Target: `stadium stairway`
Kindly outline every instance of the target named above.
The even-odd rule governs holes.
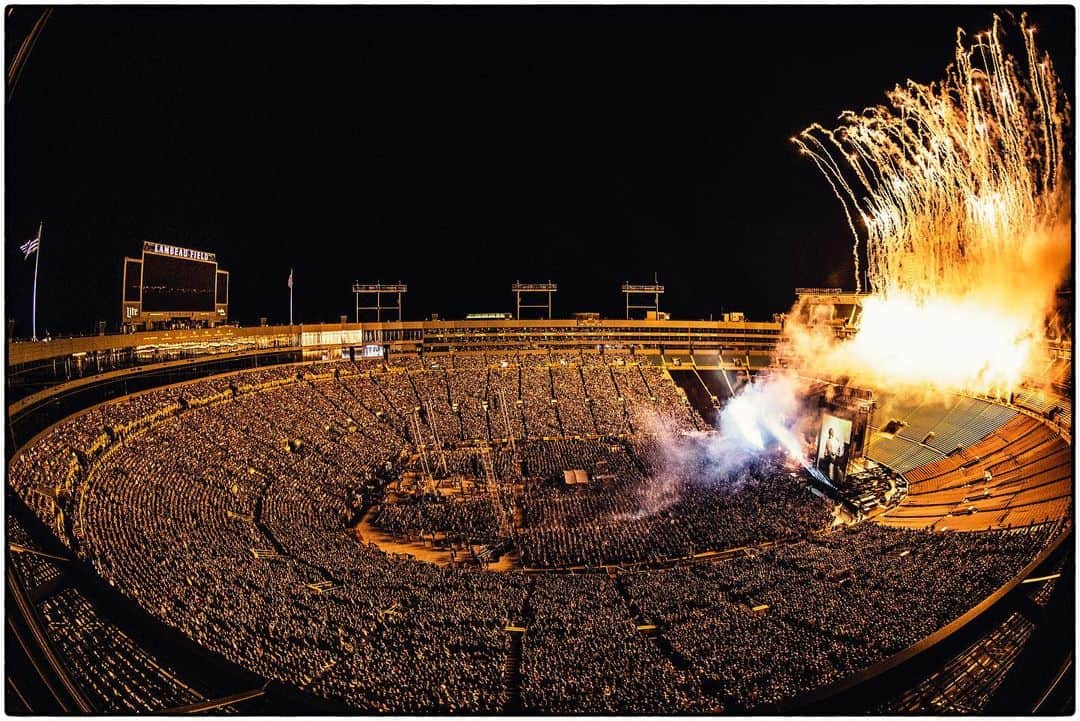
[[[522,638],[523,632],[518,630],[508,630],[510,646],[503,667],[503,684],[506,701],[503,711],[507,713],[520,713],[522,709],[521,690],[521,682]]]
[[[712,400],[712,395],[695,369],[672,369],[668,370],[674,382],[685,391],[687,397],[693,407],[710,426],[714,426],[718,418],[718,411]]]

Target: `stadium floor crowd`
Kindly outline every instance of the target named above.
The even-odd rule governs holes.
[[[151,615],[212,652],[262,677],[362,710],[393,712],[521,710],[547,712],[743,711],[776,708],[882,660],[959,617],[1018,573],[1061,531],[1064,515],[991,531],[948,532],[867,524],[831,531],[832,510],[781,457],[765,457],[724,472],[701,458],[669,471],[660,444],[694,443],[704,425],[664,370],[619,353],[510,352],[273,367],[160,388],[90,409],[48,429],[14,457],[8,482],[26,503],[97,574]],[[463,564],[437,568],[357,541],[350,528],[368,508],[378,528],[405,539],[435,538],[461,549],[502,546],[519,552],[523,569],[494,574]],[[415,492],[389,502],[382,489],[408,470],[471,480],[472,493]],[[72,636],[71,656],[102,630],[72,620],[82,601],[69,593],[46,600],[45,613]],[[716,560],[694,559],[704,550],[742,549]],[[588,483],[567,485],[564,470],[584,470]],[[507,627],[525,628],[518,648]],[[191,693],[173,684],[178,701]]]

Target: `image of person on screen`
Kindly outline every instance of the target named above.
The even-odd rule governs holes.
[[[827,435],[824,443],[824,447],[819,468],[828,477],[831,482],[836,483],[840,481],[841,471],[840,465],[843,454],[843,444],[839,438],[834,432],[834,428],[830,427],[827,430]]]
[[[835,481],[835,469],[836,463],[839,453],[839,447],[838,440],[834,433],[834,429],[830,427],[827,431],[823,456],[825,468],[823,470],[831,481]]]
[[[816,465],[818,470],[825,476],[828,482],[834,485],[839,485],[843,483],[846,477],[846,468],[852,433],[852,421],[825,413],[819,433]]]

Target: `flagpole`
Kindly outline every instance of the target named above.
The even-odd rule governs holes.
[[[32,310],[32,340],[37,342],[36,327],[36,293],[38,274],[38,270],[40,254],[40,245],[43,232],[43,220],[39,223],[38,246],[35,252],[35,267],[33,283]]]
[[[289,283],[290,297],[290,326],[294,325],[293,324],[293,269],[290,269]]]

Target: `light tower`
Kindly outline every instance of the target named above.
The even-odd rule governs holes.
[[[640,310],[651,311],[659,317],[659,298],[665,291],[665,286],[656,282],[649,284],[634,284],[625,281],[621,286],[626,302],[626,320],[630,319],[631,310]],[[651,296],[653,299],[652,303],[642,304],[640,300],[637,304],[632,303],[632,297]]]
[[[546,319],[550,320],[552,317],[552,294],[557,291],[557,284],[549,281],[545,283],[522,283],[519,281],[512,284],[512,290],[516,296],[517,307],[516,318],[521,320],[521,309],[543,309],[547,311]],[[546,293],[546,303],[542,304],[522,304],[522,294],[533,295]]]
[[[380,282],[372,283],[366,283],[354,282],[352,289],[354,293],[356,302],[356,322],[360,323],[360,310],[372,310],[376,311],[376,321],[381,323],[381,312],[386,311],[395,311],[399,322],[403,319],[403,298],[407,290],[407,285],[403,283],[389,284],[384,284]],[[375,296],[375,305],[360,306],[360,296],[370,297]],[[396,303],[389,305],[382,304],[383,295],[396,296]]]

